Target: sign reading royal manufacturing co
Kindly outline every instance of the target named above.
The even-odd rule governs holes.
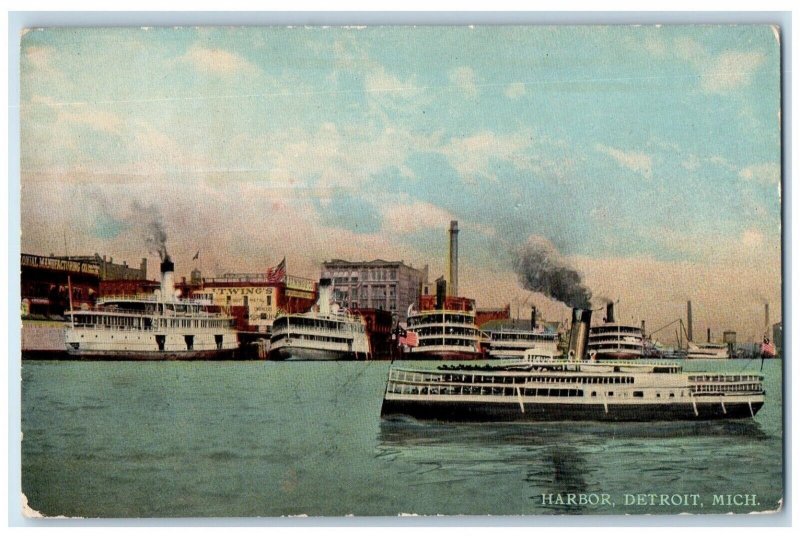
[[[99,266],[95,264],[57,258],[33,255],[25,254],[21,254],[21,265],[29,267],[89,274],[94,275],[99,275]]]

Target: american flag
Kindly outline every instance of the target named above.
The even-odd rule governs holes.
[[[284,282],[283,281],[286,275],[286,262],[285,258],[275,267],[268,269],[267,274],[267,282],[271,284]]]
[[[409,347],[417,347],[419,344],[419,338],[416,332],[406,330],[404,335],[400,336],[399,342],[401,345],[405,345]]]
[[[761,346],[761,353],[762,357],[775,357],[776,353],[775,345],[767,338],[765,338]]]

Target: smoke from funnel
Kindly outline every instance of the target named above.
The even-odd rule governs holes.
[[[527,290],[542,293],[547,296],[564,303],[570,307],[584,309],[590,308],[591,292],[583,283],[580,273],[571,267],[554,246],[544,238],[536,236],[529,239],[527,243],[520,247],[514,254],[512,263],[520,284]]]
[[[144,239],[149,252],[153,254],[157,254],[162,262],[169,258],[166,246],[167,234],[166,234],[161,213],[155,205],[144,206],[134,201],[133,207],[142,225],[144,225]]]

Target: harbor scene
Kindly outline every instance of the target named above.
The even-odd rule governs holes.
[[[772,121],[780,106],[778,29],[769,26],[649,27],[256,28],[36,29],[23,34],[21,53],[22,144],[20,289],[21,487],[25,516],[109,518],[335,516],[719,514],[780,513],[784,497],[784,352],[782,287],[780,133]],[[424,55],[411,44],[427,44],[442,54]]]

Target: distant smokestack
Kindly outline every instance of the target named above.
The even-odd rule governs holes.
[[[769,330],[770,326],[769,307],[769,303],[765,303],[765,330]]]
[[[452,296],[458,296],[458,222],[454,220],[450,222],[449,237],[449,249],[448,270],[449,286],[447,295]]]
[[[609,323],[614,323],[615,320],[614,315],[614,303],[610,301],[607,303],[606,310],[606,322]]]
[[[169,256],[166,256],[160,265],[161,277],[161,294],[162,300],[173,300],[175,297],[174,270],[174,264]]]
[[[331,310],[331,278],[322,278],[319,282],[318,289],[319,297],[317,302],[320,315],[321,314],[330,314]]]
[[[573,309],[572,314],[572,325],[570,335],[569,349],[571,356],[578,360],[583,360],[588,341],[592,311],[588,309]]]
[[[641,320],[641,331],[643,336],[646,336],[645,327],[645,320]]]
[[[536,329],[536,318],[537,310],[535,306],[532,306],[531,311],[531,323],[530,327],[532,331]]]
[[[707,342],[710,343],[711,341],[711,329],[709,328],[707,328]]]
[[[692,305],[691,301],[687,301],[687,335],[688,341],[693,342],[692,314]]]
[[[436,280],[436,309],[440,310],[444,309],[447,286],[447,281],[441,278]]]

